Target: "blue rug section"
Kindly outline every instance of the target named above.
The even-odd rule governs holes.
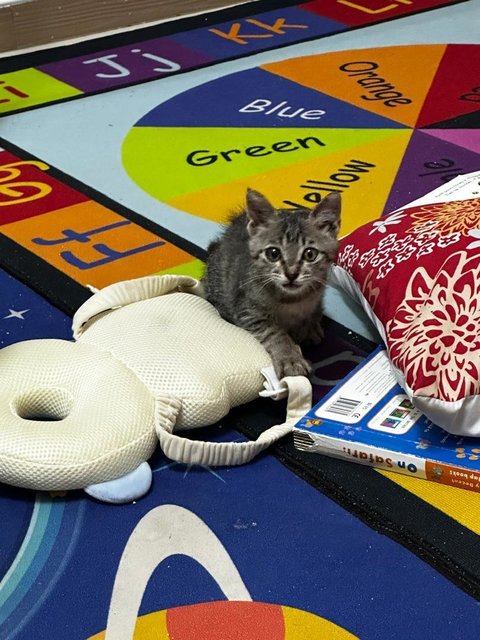
[[[211,469],[173,464],[157,451],[152,461],[154,480],[152,491],[144,498],[130,505],[112,506],[99,503],[76,491],[66,496],[33,492],[0,485],[0,519],[2,526],[0,553],[0,623],[2,640],[82,640],[106,628],[112,590],[120,559],[130,537],[143,517],[164,505],[176,505],[216,536],[217,541],[208,552],[221,575],[226,563],[236,568],[253,601],[284,605],[310,612],[331,621],[364,640],[404,640],[408,638],[430,639],[447,637],[474,640],[478,637],[478,604],[426,564],[394,541],[378,534],[266,454],[245,467]],[[187,528],[180,537],[190,545],[182,555],[175,551],[175,540],[171,541],[171,555],[161,562],[148,583],[140,586],[143,594],[139,615],[185,605],[226,599],[218,578],[197,560],[195,548],[204,544]],[[46,337],[70,338],[70,319],[7,274],[1,272],[2,318],[0,322],[2,346],[26,339]],[[224,441],[242,437],[228,429],[228,417],[222,425],[203,430],[201,437]],[[149,561],[148,544],[138,557],[139,565]],[[428,603],[421,599],[428,587]],[[454,610],[455,628],[449,632]],[[159,533],[158,544],[166,542]]]
[[[41,545],[22,568],[15,607],[2,625],[4,640],[63,639],[84,639],[105,628],[113,584],[121,555],[130,535],[141,518],[161,504],[179,505],[201,519],[218,538],[235,566],[254,601],[279,604],[310,611],[337,624],[360,638],[384,640],[387,628],[389,640],[443,638],[452,621],[451,611],[455,611],[455,627],[462,630],[461,640],[475,640],[478,636],[478,604],[401,546],[375,533],[350,514],[295,476],[268,455],[248,466],[216,471],[173,465],[159,454],[155,461],[154,488],[148,496],[134,504],[115,507],[100,504],[78,494],[66,498],[40,498],[45,520]],[[160,565],[145,589],[140,614],[191,604],[226,599],[213,576],[200,564],[188,556],[175,554]],[[17,501],[24,500],[13,490],[9,501],[0,500],[0,518],[5,521]],[[428,584],[429,602],[436,603],[433,608],[421,603],[421,596]]]
[[[157,127],[254,127],[261,128],[279,127],[306,128],[351,128],[396,129],[405,127],[401,124],[320,92],[261,69],[255,68],[218,78],[184,92],[157,106],[138,121],[135,126]]]
[[[71,325],[71,319],[48,303],[45,299],[14,278],[4,271],[0,269],[0,349],[18,341],[45,338],[60,338],[68,340],[72,338]]]

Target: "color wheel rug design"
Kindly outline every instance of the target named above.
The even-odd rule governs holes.
[[[313,206],[331,190],[342,192],[343,210],[342,234],[348,233],[373,217],[395,210],[459,174],[475,170],[480,164],[480,128],[477,93],[474,89],[480,61],[480,46],[431,45],[365,49],[291,59],[228,75],[192,89],[159,105],[137,121],[123,143],[123,163],[130,177],[149,194],[181,210],[224,223],[228,211],[238,207],[248,186],[270,195],[276,206]],[[457,82],[458,69],[466,69]]]
[[[240,638],[331,639],[477,638],[478,630],[480,500],[477,494],[296,451],[288,438],[246,467],[211,469],[171,464],[159,451],[152,461],[155,482],[149,495],[133,504],[116,507],[100,504],[75,491],[65,496],[38,494],[4,486],[0,488],[2,539],[0,547],[0,626],[2,639],[87,638],[142,638],[235,640]],[[479,47],[471,45],[427,45],[354,51],[283,60],[219,78],[152,105],[133,118],[115,151],[135,187],[172,208],[167,222],[85,183],[56,168],[52,158],[37,157],[12,137],[1,141],[0,166],[0,285],[0,346],[41,337],[70,338],[69,315],[90,295],[87,285],[99,287],[121,279],[165,272],[200,274],[205,251],[194,239],[201,224],[222,222],[229,207],[237,207],[248,184],[283,202],[314,203],[327,188],[341,190],[345,204],[343,232],[409,201],[457,174],[480,168],[479,114],[474,70],[480,65]],[[373,348],[372,344],[331,320],[324,345],[308,354],[314,365],[312,380],[317,400]],[[280,419],[284,406],[262,400],[234,410],[221,424],[195,436],[225,441],[255,436]],[[181,216],[189,216],[190,234],[182,232]],[[89,97],[84,96],[84,118],[89,118]],[[90,139],[86,143],[99,151],[102,141]]]

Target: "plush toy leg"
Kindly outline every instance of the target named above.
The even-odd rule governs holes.
[[[90,496],[104,502],[119,504],[131,502],[144,496],[150,488],[152,481],[152,472],[148,462],[143,462],[139,467],[126,475],[114,480],[88,486],[83,490]]]

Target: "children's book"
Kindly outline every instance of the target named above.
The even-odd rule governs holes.
[[[354,369],[347,377],[338,384],[296,424],[293,434],[295,447],[306,452],[319,453],[470,490],[480,492],[480,438],[467,438],[450,434],[434,424],[415,408],[396,381],[384,347],[380,346]]]

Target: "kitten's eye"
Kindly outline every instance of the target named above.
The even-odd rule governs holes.
[[[280,259],[281,255],[281,252],[279,248],[275,247],[267,247],[265,250],[265,256],[269,262],[276,262]]]
[[[316,249],[312,247],[309,247],[305,249],[303,253],[303,257],[306,261],[310,262],[314,262],[318,256],[320,252]]]

